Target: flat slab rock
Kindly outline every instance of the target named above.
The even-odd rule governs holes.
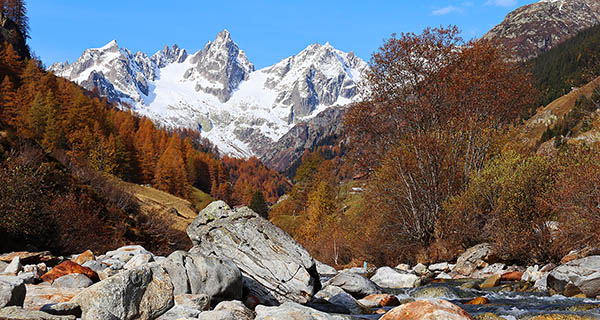
[[[84,289],[78,288],[65,288],[55,287],[47,283],[41,283],[36,285],[30,284],[26,285],[26,293],[24,304],[24,308],[34,310],[40,310],[44,305],[61,303],[69,301]]]
[[[0,319],[7,320],[74,320],[77,318],[74,316],[62,316],[52,315],[41,311],[24,309],[20,307],[8,307],[0,309]]]
[[[15,257],[19,257],[21,264],[32,264],[45,263],[51,266],[56,264],[59,260],[58,258],[52,255],[49,251],[35,252],[30,252],[23,251],[19,252],[15,252],[4,254],[0,256],[0,261],[10,263]]]
[[[224,201],[215,201],[203,210],[187,229],[187,233],[195,246],[189,252],[202,254],[207,256],[229,258],[242,272],[244,286],[251,296],[258,298],[262,304],[271,305],[287,302],[307,303],[320,288],[320,284],[315,262],[308,252],[289,235],[246,207],[232,210]]]

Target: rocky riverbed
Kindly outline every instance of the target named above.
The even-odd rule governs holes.
[[[207,206],[186,230],[194,245],[190,251],[176,251],[166,257],[158,256],[139,246],[127,246],[98,255],[90,251],[68,257],[54,257],[48,252],[19,252],[0,255],[0,319],[271,319],[512,319],[542,320],[547,319],[600,319],[600,257],[598,250],[589,248],[574,252],[564,258],[559,266],[551,265],[523,267],[503,264],[490,244],[481,244],[466,251],[456,262],[414,266],[402,265],[372,269],[355,268],[338,271],[313,259],[308,252],[288,235],[247,208],[232,209],[218,200]]]

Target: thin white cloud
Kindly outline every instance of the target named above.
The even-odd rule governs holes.
[[[462,12],[463,10],[463,9],[453,6],[448,6],[442,8],[436,9],[432,11],[432,14],[437,16],[446,15],[455,12]]]
[[[514,6],[518,3],[517,2],[516,0],[489,0],[484,4],[490,6],[509,7]]]

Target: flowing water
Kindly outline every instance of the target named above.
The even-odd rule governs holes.
[[[469,313],[474,317],[487,313],[491,313],[504,319],[511,320],[527,319],[532,316],[555,314],[581,316],[585,318],[574,317],[571,319],[600,319],[600,300],[581,298],[571,298],[560,295],[551,296],[542,293],[532,292],[496,291],[501,288],[495,288],[489,291],[460,288],[462,282],[449,282],[442,284],[434,284],[413,289],[400,289],[388,290],[388,292],[396,295],[400,301],[411,301],[415,299],[425,299],[429,297],[445,299],[459,306]],[[418,292],[423,292],[423,288],[433,288],[446,287],[452,290],[440,290],[439,294],[423,295]],[[490,303],[479,305],[465,304],[475,297],[486,297]],[[381,315],[358,316],[357,319],[378,319]],[[390,306],[383,309],[390,310]],[[564,320],[571,318],[558,318]],[[509,285],[502,287],[507,289]]]

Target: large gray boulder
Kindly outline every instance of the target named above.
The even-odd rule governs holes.
[[[24,282],[21,278],[14,276],[0,276],[0,308],[8,306],[23,306],[24,301],[26,294],[26,287]]]
[[[557,292],[566,296],[571,296],[582,293],[591,298],[595,298],[600,295],[600,256],[589,256],[584,258],[571,261],[552,270],[547,277],[547,286]]]
[[[332,285],[328,285],[320,291],[315,295],[316,298],[325,300],[332,304],[344,307],[344,308],[354,314],[360,314],[365,312],[365,307],[360,304],[354,297],[346,292],[342,288]]]
[[[276,307],[269,307],[260,305],[256,307],[256,316],[255,320],[271,320],[275,319],[282,320],[338,320],[353,319],[349,316],[328,314],[302,305],[296,303],[288,302]]]
[[[376,270],[376,273],[369,279],[379,286],[385,288],[413,288],[420,283],[420,277],[414,274],[406,272],[401,272],[397,270],[390,267],[382,267]]]
[[[198,216],[187,229],[187,233],[194,245],[190,252],[215,257],[225,257],[231,259],[242,272],[244,286],[250,296],[257,298],[262,304],[273,305],[290,301],[301,303],[307,303],[320,288],[319,276],[317,272],[315,262],[308,252],[289,235],[248,208],[231,209],[224,201],[217,201],[212,203],[200,212]]]
[[[350,294],[354,297],[358,299],[363,298],[369,295],[379,293],[381,292],[380,288],[373,282],[367,278],[362,275],[351,272],[340,272],[334,277],[325,284],[339,287]]]
[[[490,264],[494,263],[498,261],[498,256],[497,251],[491,244],[487,243],[482,243],[468,249],[462,254],[458,257],[456,265],[454,271],[464,276],[471,276],[472,273],[478,269],[484,268]]]
[[[118,319],[126,320],[133,319],[154,319],[163,314],[174,305],[173,296],[173,286],[170,278],[164,269],[156,263],[151,263],[135,269],[125,271],[97,283],[87,288],[73,298],[71,302],[80,306],[83,319],[113,320]]]
[[[174,288],[174,295],[189,294],[204,294],[208,295],[210,300],[216,302],[227,300],[240,300],[243,294],[242,277],[240,270],[231,260],[222,258],[209,257],[199,254],[194,254],[183,251],[175,251],[166,259],[160,263],[165,269],[171,278]]]

